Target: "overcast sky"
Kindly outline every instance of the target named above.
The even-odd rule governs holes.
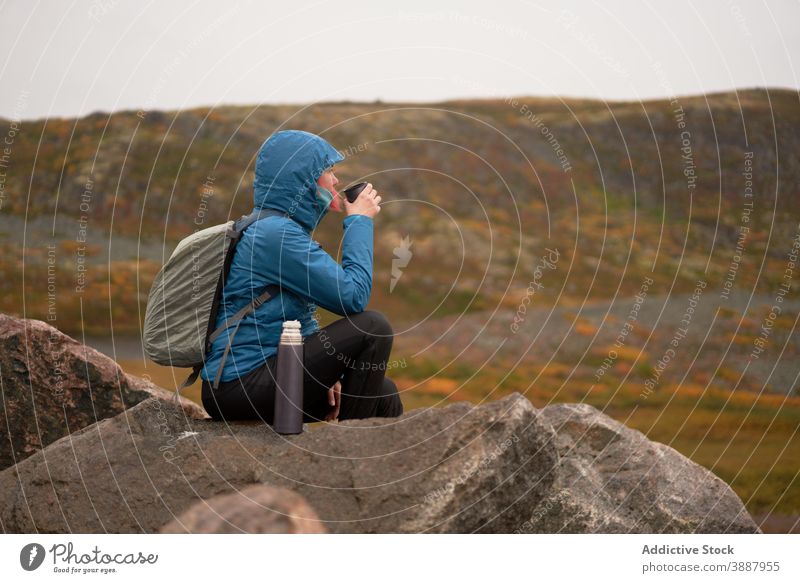
[[[0,3],[0,117],[28,119],[133,109],[170,109],[228,104],[299,103],[334,100],[433,101],[459,97],[492,97],[512,95],[554,95],[633,100],[763,86],[798,88],[797,59],[800,54],[800,3],[795,0],[609,1],[557,2],[517,0],[467,1],[403,0],[399,2],[249,1],[10,0]]]

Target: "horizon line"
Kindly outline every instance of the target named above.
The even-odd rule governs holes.
[[[1,121],[34,122],[56,120],[79,120],[98,115],[111,116],[129,113],[136,115],[141,112],[149,113],[154,112],[169,113],[188,112],[194,110],[209,110],[225,108],[247,108],[299,106],[306,107],[316,105],[405,105],[409,104],[418,105],[426,104],[435,105],[457,102],[493,102],[514,99],[548,100],[594,102],[616,105],[646,103],[670,100],[680,98],[689,99],[701,97],[708,97],[757,91],[794,93],[800,95],[800,89],[790,87],[772,86],[751,86],[719,90],[708,92],[667,95],[642,99],[607,99],[596,97],[557,94],[510,94],[502,96],[477,97],[473,96],[452,97],[439,100],[385,100],[378,98],[371,100],[355,100],[349,99],[303,102],[231,102],[208,105],[200,104],[182,108],[135,108],[129,107],[113,110],[98,109],[82,115],[63,115],[24,117],[7,117],[0,115]]]

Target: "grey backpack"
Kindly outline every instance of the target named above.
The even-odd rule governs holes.
[[[243,318],[279,292],[279,285],[271,285],[262,293],[215,329],[218,310],[223,290],[238,241],[246,228],[261,218],[272,215],[286,215],[286,213],[272,209],[258,209],[242,218],[198,231],[180,241],[172,254],[155,278],[148,297],[143,332],[144,351],[150,359],[161,365],[179,367],[190,367],[194,370],[176,391],[176,399],[182,389],[194,383],[199,375],[212,342],[229,327],[233,327],[212,388],[217,388],[234,337]]]

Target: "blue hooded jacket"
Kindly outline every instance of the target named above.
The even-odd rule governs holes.
[[[254,208],[271,208],[288,213],[289,217],[271,215],[256,221],[245,230],[236,248],[218,312],[217,327],[264,291],[269,284],[281,285],[281,293],[260,306],[242,320],[224,366],[221,380],[226,381],[240,377],[260,366],[276,353],[284,320],[300,320],[301,334],[305,337],[320,330],[315,316],[317,305],[342,316],[364,311],[371,295],[373,262],[373,219],[365,215],[348,215],[343,222],[342,265],[338,263],[310,236],[329,208],[317,195],[316,182],[324,171],[345,158],[322,137],[303,131],[287,130],[274,133],[262,145],[256,161],[254,192]],[[213,342],[200,376],[212,382],[217,373],[221,357],[229,338],[230,329]]]

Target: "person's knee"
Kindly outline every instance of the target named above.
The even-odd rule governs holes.
[[[385,315],[381,312],[372,310],[362,312],[362,318],[367,326],[366,331],[373,335],[381,337],[393,337],[394,332],[392,327]]]

